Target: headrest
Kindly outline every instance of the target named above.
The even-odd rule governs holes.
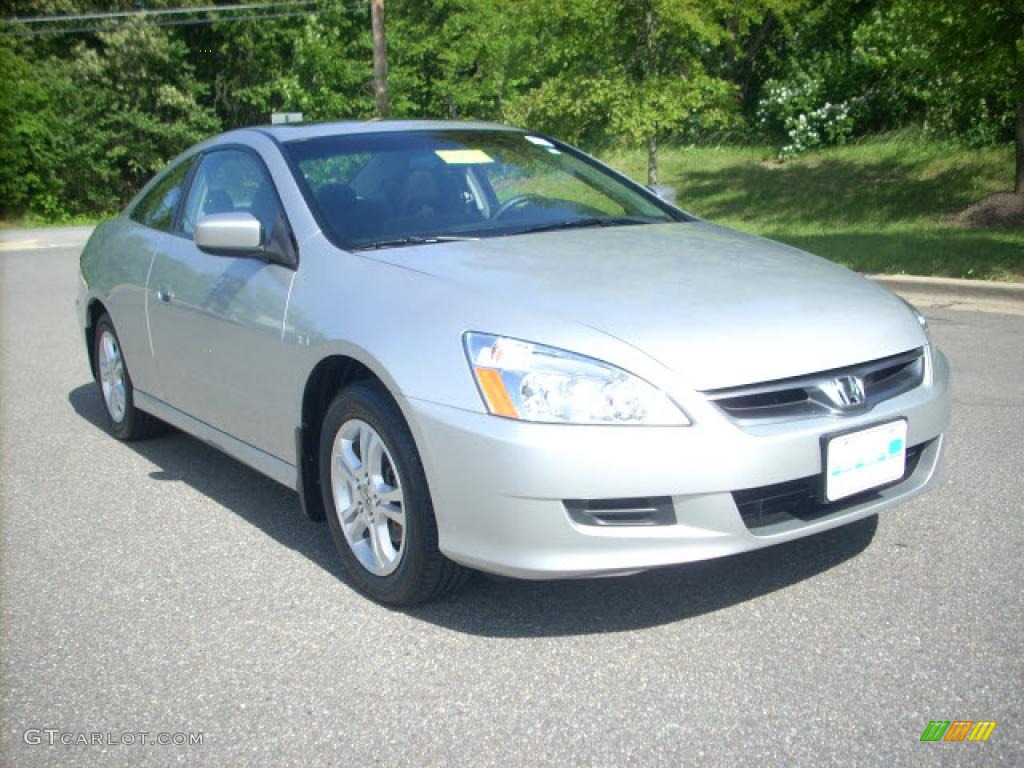
[[[321,207],[325,213],[343,213],[356,203],[356,193],[347,185],[339,183],[329,183],[319,188],[316,192],[316,197]]]

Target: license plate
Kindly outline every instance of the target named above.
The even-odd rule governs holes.
[[[826,500],[830,502],[839,500],[863,491],[890,483],[901,478],[905,472],[907,425],[907,420],[901,420],[833,437],[828,439],[825,452]]]

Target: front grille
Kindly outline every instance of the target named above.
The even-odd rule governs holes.
[[[752,530],[795,520],[809,522],[836,513],[879,497],[878,489],[872,489],[832,503],[823,502],[818,495],[822,478],[820,474],[796,480],[762,487],[733,491],[732,496],[746,526]],[[907,449],[904,474],[897,483],[905,480],[915,471],[921,455],[928,442]]]
[[[646,497],[642,498],[602,499],[591,500],[571,499],[563,502],[572,520],[580,525],[599,526],[637,526],[670,525],[677,522],[671,497]]]
[[[731,418],[742,425],[764,424],[831,414],[860,414],[870,410],[877,404],[914,389],[923,382],[925,371],[925,348],[918,348],[904,353],[856,365],[803,376],[746,386],[707,391],[703,394]],[[837,379],[854,378],[862,385],[862,401],[858,403],[843,403],[837,400]]]

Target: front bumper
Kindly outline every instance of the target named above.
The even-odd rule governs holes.
[[[949,367],[944,355],[932,349],[930,381],[861,415],[807,419],[755,429],[743,429],[710,407],[692,427],[585,426],[528,424],[412,399],[404,402],[426,471],[438,523],[440,548],[450,559],[481,570],[522,578],[565,578],[622,573],[728,555],[788,541],[858,520],[923,491],[935,477],[949,419]],[[897,418],[908,419],[908,446],[924,446],[916,463],[901,482],[851,501],[809,521],[798,519],[761,528],[747,528],[732,492],[810,477],[822,473],[821,436]],[[584,526],[571,518],[564,501],[576,499],[614,499],[631,497],[671,497],[676,522],[665,526]]]

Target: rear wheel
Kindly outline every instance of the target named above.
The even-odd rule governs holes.
[[[395,403],[380,386],[363,382],[347,387],[331,402],[321,431],[320,476],[328,522],[337,549],[357,587],[378,602],[405,606],[435,599],[460,587],[468,572],[442,555],[438,548],[436,522],[422,464],[411,434]]]
[[[103,314],[97,322],[94,335],[94,357],[96,368],[94,374],[104,406],[111,432],[121,440],[133,440],[149,437],[161,431],[163,424],[154,417],[134,407],[134,388],[124,360],[120,342],[109,315]]]

